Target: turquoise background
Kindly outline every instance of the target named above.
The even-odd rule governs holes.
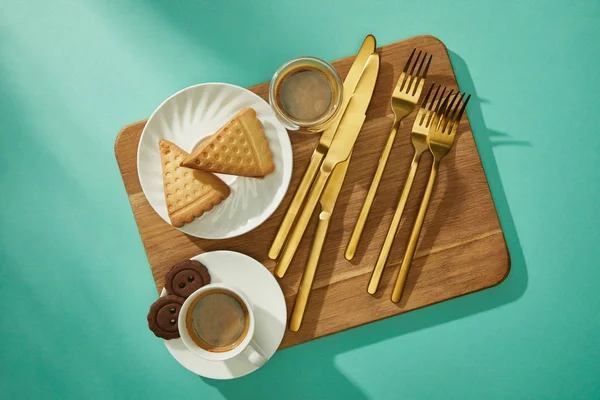
[[[30,1],[2,0],[0,8],[0,305],[1,398],[5,399],[40,398],[177,398],[236,399],[240,398],[457,399],[600,399],[600,229],[600,129],[600,72],[600,3],[596,1],[426,1],[332,2],[323,0],[242,2],[224,1]],[[297,55],[313,55],[332,60],[355,53],[366,33],[374,33],[380,46],[421,33],[439,37],[449,48],[461,88],[476,95],[469,106],[469,116],[510,249],[513,269],[507,280],[498,287],[279,352],[264,368],[240,380],[222,382],[201,379],[183,369],[146,327],[146,312],[157,295],[113,154],[114,137],[123,125],[146,118],[164,98],[185,86],[207,81],[222,81],[247,86],[267,80],[281,63]]]

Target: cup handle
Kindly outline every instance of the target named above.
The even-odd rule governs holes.
[[[264,355],[264,352],[256,342],[253,338],[250,342],[246,348],[243,353],[248,359],[251,363],[258,367],[262,366],[267,360]]]

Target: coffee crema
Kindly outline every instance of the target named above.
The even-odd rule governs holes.
[[[186,327],[193,341],[202,348],[211,352],[224,352],[234,349],[245,339],[250,327],[250,319],[248,310],[243,300],[234,293],[225,289],[216,289],[207,291],[194,300],[188,310],[186,317]]]
[[[321,69],[311,65],[299,65],[288,71],[278,81],[275,91],[275,100],[278,106],[287,117],[301,124],[309,124],[312,122],[317,121],[331,112],[334,106],[333,99],[336,95],[334,88],[333,77]]]

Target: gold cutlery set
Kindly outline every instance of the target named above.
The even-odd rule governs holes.
[[[268,254],[269,258],[278,260],[274,275],[281,278],[285,275],[300,243],[315,208],[320,205],[318,224],[307,263],[304,270],[289,325],[290,330],[298,331],[301,325],[330,221],[335,205],[346,175],[354,144],[364,123],[379,71],[379,56],[375,51],[375,38],[369,34],[365,39],[343,84],[343,101],[339,114],[323,132],[305,173],[293,197]],[[459,122],[470,97],[434,84],[427,91],[414,122],[411,137],[414,153],[407,179],[367,288],[369,294],[376,292],[395,237],[422,154],[429,149],[433,156],[433,163],[429,179],[392,295],[392,301],[396,303],[400,301],[435,182],[441,158],[445,156],[451,148],[458,130]],[[425,52],[415,50],[409,56],[392,94],[391,105],[395,118],[376,171],[346,250],[345,256],[349,261],[354,257],[395,140],[400,122],[414,110],[422,93],[432,57]]]

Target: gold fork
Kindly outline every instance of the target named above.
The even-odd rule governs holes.
[[[444,97],[446,88],[442,88],[441,95],[440,92],[441,85],[438,85],[430,103],[429,98],[436,85],[434,83],[428,91],[422,103],[412,128],[411,139],[414,149],[414,154],[407,178],[385,239],[370,279],[367,292],[374,295],[378,288],[384,268],[387,262],[403,213],[416,173],[422,154],[429,148],[426,141],[429,130],[429,126],[435,111]]]
[[[431,62],[432,57],[425,52],[419,51],[413,64],[412,62],[416,49],[414,49],[406,63],[392,94],[391,107],[395,116],[393,125],[385,146],[380,157],[376,172],[367,194],[366,198],[353,231],[345,253],[345,258],[349,260],[353,259],[369,213],[371,208],[393,145],[400,122],[404,118],[412,112],[421,94],[425,79]]]
[[[428,183],[418,213],[416,221],[410,236],[406,251],[392,294],[392,301],[398,303],[401,299],[407,276],[416,248],[421,230],[438,172],[441,159],[449,152],[452,146],[457,132],[461,117],[470,98],[470,94],[463,103],[463,100],[466,93],[458,93],[455,94],[450,102],[451,94],[446,98],[437,109],[429,129],[429,133],[427,137],[427,143],[430,150],[433,155],[433,162]]]

